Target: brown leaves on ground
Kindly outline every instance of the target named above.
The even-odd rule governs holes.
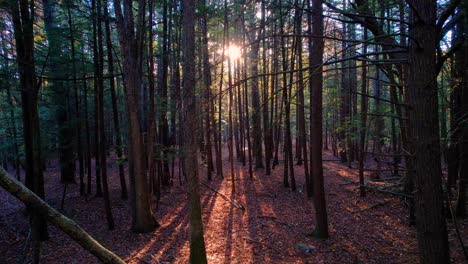
[[[207,183],[205,166],[200,171],[200,180],[226,197],[221,196],[203,184],[200,187],[206,246],[209,263],[418,263],[418,254],[415,228],[408,226],[407,209],[399,198],[387,193],[370,191],[366,198],[360,198],[357,184],[357,172],[335,161],[324,163],[324,169],[330,230],[330,239],[318,240],[310,235],[314,229],[315,221],[313,201],[305,196],[303,166],[295,166],[295,173],[299,191],[293,192],[283,186],[283,168],[281,162],[270,175],[265,175],[263,170],[254,171],[254,179],[249,178],[248,167],[236,163],[236,194],[231,193],[232,182],[229,176],[222,179],[215,176],[213,181]],[[175,186],[164,191],[156,217],[161,225],[156,231],[146,234],[135,234],[129,231],[131,220],[128,202],[120,199],[118,175],[115,160],[111,160],[109,172],[112,208],[117,229],[111,231],[107,230],[102,198],[89,197],[88,201],[79,196],[78,185],[69,186],[63,213],[75,220],[96,239],[130,263],[187,263],[189,254],[188,222],[185,185],[179,186],[177,169],[175,175]],[[2,190],[0,194],[0,253],[3,259],[1,263],[16,263],[21,258],[28,233],[28,224],[24,206]],[[42,263],[97,263],[96,259],[55,227],[49,227],[51,239],[42,245]],[[54,166],[46,174],[46,200],[55,207],[59,207],[63,187],[59,182],[58,168]],[[460,245],[454,234],[454,227],[449,223],[451,252],[454,262],[463,262],[463,256]],[[463,222],[458,224],[466,238],[467,231]],[[244,205],[245,211],[239,209],[230,200]],[[224,175],[228,176],[228,163],[224,163]],[[334,158],[326,153],[325,160]]]

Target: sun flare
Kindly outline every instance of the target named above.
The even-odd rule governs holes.
[[[227,53],[230,59],[233,61],[237,60],[241,55],[241,48],[238,46],[234,44],[230,44],[227,49]]]

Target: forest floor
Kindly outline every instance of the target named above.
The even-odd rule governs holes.
[[[372,191],[364,198],[359,197],[357,170],[353,170],[340,163],[329,153],[325,152],[324,161],[325,186],[331,238],[321,241],[311,236],[315,225],[315,212],[312,200],[305,196],[303,166],[294,166],[298,190],[294,192],[283,186],[283,168],[282,163],[269,175],[265,175],[264,170],[255,170],[253,179],[249,178],[248,167],[236,162],[235,195],[231,194],[232,182],[229,176],[229,162],[224,162],[224,180],[214,174],[211,182],[206,181],[206,167],[202,166],[200,173],[201,184],[200,189],[208,263],[418,263],[418,253],[415,228],[408,226],[408,211],[400,197],[387,193]],[[116,162],[109,161],[109,178],[113,213],[116,225],[115,230],[107,230],[102,198],[91,197],[86,202],[84,197],[80,197],[78,185],[71,185],[68,189],[63,213],[76,221],[98,241],[130,263],[188,263],[189,246],[186,185],[179,185],[177,174],[173,187],[164,190],[156,216],[160,227],[152,233],[136,234],[130,231],[131,220],[128,202],[120,199],[120,190]],[[24,206],[5,191],[0,190],[0,263],[21,263],[28,234],[28,223]],[[43,243],[41,263],[98,263],[96,259],[55,227],[49,226],[51,239]],[[53,165],[46,170],[46,202],[59,209],[63,187],[59,182],[59,166]],[[448,220],[450,246],[453,263],[462,263],[464,258],[452,221]],[[464,239],[468,238],[468,221],[457,220]],[[239,209],[220,195],[210,189],[207,185],[242,205],[246,211]],[[375,182],[375,186],[385,186],[386,182]]]

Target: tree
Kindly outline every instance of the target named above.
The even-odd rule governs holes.
[[[63,80],[65,70],[63,66],[62,57],[64,56],[62,46],[64,42],[61,38],[61,32],[56,21],[56,6],[55,1],[43,0],[44,26],[49,45],[49,78],[50,87],[53,93],[53,97],[52,98],[55,105],[55,114],[59,131],[58,136],[59,154],[61,177],[61,181],[66,184],[69,183],[74,183],[75,166],[75,162],[73,150],[73,127],[68,116],[68,108],[67,100],[62,99],[68,95],[67,84],[66,86]]]
[[[75,222],[63,215],[57,211],[38,196],[19,182],[13,179],[0,166],[0,186],[2,187],[21,201],[28,206],[34,209],[42,217],[43,217],[58,227],[81,245],[85,249],[97,257],[101,261],[104,263],[125,263],[122,259],[104,247],[99,243],[85,231]]]
[[[150,189],[147,183],[147,173],[146,162],[141,127],[141,98],[140,89],[142,82],[143,37],[145,13],[145,0],[138,0],[138,13],[136,19],[136,26],[133,11],[133,1],[129,0],[123,0],[123,12],[120,0],[114,0],[114,9],[117,20],[117,29],[119,36],[120,47],[123,55],[123,65],[124,81],[126,92],[129,145],[129,171],[131,191],[132,223],[132,230],[138,233],[148,232],[154,230],[158,225],[153,215],[150,201]]]
[[[183,63],[183,89],[184,135],[184,170],[187,176],[188,182],[188,200],[190,211],[190,263],[207,263],[205,244],[203,234],[203,229],[199,189],[198,160],[197,141],[196,135],[198,120],[196,116],[197,101],[195,94],[195,68],[193,63],[195,60],[195,33],[193,20],[195,21],[195,0],[183,0],[182,13],[183,17],[182,21],[183,31],[182,45],[184,58]]]
[[[34,50],[34,38],[33,27],[35,12],[35,3],[24,0],[18,1],[12,1],[10,8],[13,20],[13,26],[16,43],[18,69],[20,81],[23,118],[23,135],[25,147],[26,165],[26,186],[40,197],[44,198],[44,182],[42,166],[40,135],[38,108],[38,93],[40,84],[37,80],[35,69]],[[46,222],[34,208],[30,208],[32,235],[33,241],[46,240],[48,237]]]
[[[408,74],[408,97],[411,108],[409,115],[410,121],[411,150],[413,157],[414,171],[414,189],[418,244],[421,263],[450,263],[446,224],[443,211],[443,203],[439,133],[437,85],[436,80],[437,76],[435,51],[437,43],[437,29],[436,25],[437,5],[435,0],[408,1],[411,8],[411,25],[409,33]]]
[[[322,155],[322,122],[323,114],[322,110],[323,68],[323,61],[324,43],[323,36],[324,32],[323,27],[323,9],[321,0],[312,0],[312,5],[311,9],[312,15],[312,28],[312,35],[321,36],[313,39],[312,47],[310,47],[311,67],[309,72],[310,76],[310,100],[311,104],[310,129],[310,166],[313,183],[314,201],[316,212],[316,219],[317,225],[315,231],[315,235],[320,238],[328,238],[328,222],[325,197],[324,188]]]

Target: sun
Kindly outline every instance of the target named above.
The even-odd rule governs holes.
[[[227,49],[227,54],[232,61],[234,61],[241,57],[241,49],[238,45],[232,44],[230,44]]]

